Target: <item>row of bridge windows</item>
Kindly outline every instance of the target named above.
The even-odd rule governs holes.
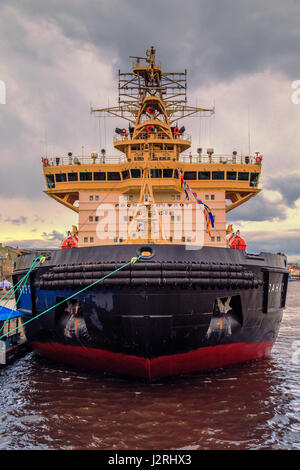
[[[120,181],[132,178],[141,178],[143,172],[139,169],[132,169],[130,170],[125,170],[121,172],[97,172],[61,173],[55,174],[55,182],[54,179],[54,175],[47,175],[47,181],[50,188],[54,183],[84,181]],[[250,186],[256,186],[258,182],[258,173],[241,172],[231,171],[186,171],[182,174],[185,180],[227,180],[232,181],[236,180],[241,181],[250,181]],[[177,170],[172,169],[151,169],[151,178],[178,178]]]

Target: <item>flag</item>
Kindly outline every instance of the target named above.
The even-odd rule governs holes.
[[[203,207],[203,210],[206,222],[207,231],[210,237],[211,237],[211,228],[214,228],[214,217],[209,207],[198,198],[197,193],[192,191],[192,190],[189,186],[184,179],[182,174],[179,169],[177,169],[178,175],[180,178],[181,184],[181,188],[183,188],[185,192],[186,196],[186,197],[189,201],[189,198],[187,190],[189,190],[199,205]]]

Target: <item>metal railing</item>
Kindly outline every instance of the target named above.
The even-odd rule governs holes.
[[[145,140],[148,142],[150,142],[158,140],[166,140],[166,141],[170,140],[170,138],[164,134],[160,133],[156,133],[154,132],[152,133],[143,133],[139,134],[135,137],[134,141],[139,140]],[[119,134],[114,136],[114,143],[119,142],[131,140],[134,140],[127,134]],[[173,137],[174,139],[182,141],[186,141],[191,142],[191,135],[186,133],[182,134],[174,134]]]
[[[126,163],[128,160],[126,155],[101,155],[95,153],[89,156],[70,156],[50,157],[43,159],[42,158],[44,165],[49,166],[75,165],[94,164],[117,164]],[[178,161],[184,163],[189,163],[193,164],[198,163],[209,163],[252,164],[258,164],[262,161],[258,161],[261,157],[254,156],[232,155],[205,155],[207,154],[199,155],[194,155],[190,154],[188,155],[180,155]],[[169,160],[171,161],[175,159],[175,155],[170,153],[164,153],[158,152],[149,158],[153,161]],[[143,161],[144,157],[140,152],[132,153],[130,161],[132,162]]]
[[[260,156],[257,161],[257,156],[230,155],[217,154],[211,155],[204,154],[198,155],[200,154],[194,155],[191,154],[187,155],[179,155],[179,161],[185,163],[222,163],[227,164],[225,163],[238,164],[252,164],[259,163]]]
[[[118,164],[123,163],[127,161],[126,155],[111,155],[107,156],[99,155],[95,155],[93,156],[76,156],[68,157],[70,156],[51,157],[47,158],[48,164],[51,166],[71,165],[78,164],[76,165],[93,164]],[[45,163],[45,158],[44,161]]]

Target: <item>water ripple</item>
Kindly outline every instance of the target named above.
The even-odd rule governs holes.
[[[300,339],[298,282],[289,286],[287,305],[278,340],[274,347],[270,358],[236,366],[226,369],[182,377],[149,385],[137,382],[104,377],[98,374],[74,370],[42,360],[31,353],[14,364],[0,371],[0,449],[180,449],[184,450],[207,449],[300,449],[300,408],[299,365],[293,359],[293,344]]]

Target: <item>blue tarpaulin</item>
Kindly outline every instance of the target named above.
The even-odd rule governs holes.
[[[23,312],[21,312],[17,310],[13,310],[9,308],[3,307],[0,306],[0,321],[5,321],[5,320],[17,317],[21,317],[27,315]]]

